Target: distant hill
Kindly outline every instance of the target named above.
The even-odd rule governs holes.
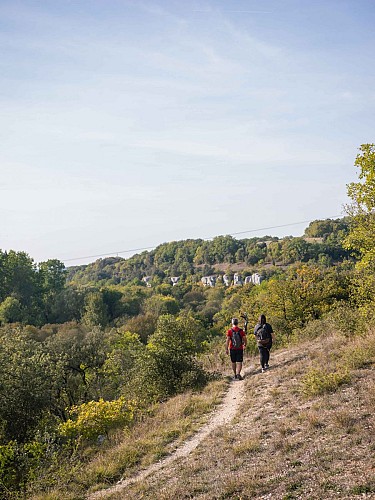
[[[304,236],[279,238],[270,236],[242,239],[236,239],[231,236],[218,236],[209,241],[198,239],[192,239],[163,243],[153,250],[140,253],[129,258],[113,257],[104,258],[87,265],[68,267],[68,281],[83,285],[92,284],[110,285],[125,284],[133,281],[138,282],[147,275],[159,282],[170,282],[170,277],[179,276],[183,278],[194,277],[198,280],[203,276],[213,274],[223,274],[227,272],[237,272],[250,273],[257,271],[266,275],[272,265],[287,265],[297,262],[319,261],[331,264],[349,257],[348,253],[342,246],[342,240],[348,230],[348,221],[344,219],[314,221],[306,228]]]

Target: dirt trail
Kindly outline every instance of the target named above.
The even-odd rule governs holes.
[[[308,498],[315,500],[341,498],[351,500],[359,494],[365,498],[374,498],[373,465],[369,458],[373,449],[370,429],[373,429],[374,371],[371,366],[357,371],[352,383],[336,392],[324,394],[312,399],[300,398],[300,379],[322,354],[319,341],[310,341],[272,354],[270,370],[261,375],[258,364],[247,367],[245,382],[232,381],[221,403],[198,432],[167,457],[108,489],[95,492],[87,499],[110,498],[121,500],[137,498],[169,500],[179,498],[195,498],[205,500],[216,498],[252,498],[263,499]],[[236,418],[235,425],[227,425]],[[267,477],[262,473],[267,469]]]
[[[222,402],[214,412],[208,422],[191,438],[178,448],[170,455],[164,459],[152,465],[138,474],[130,478],[120,481],[113,487],[95,492],[88,497],[88,500],[92,500],[106,497],[122,491],[129,485],[142,480],[162,469],[168,466],[177,459],[188,456],[193,451],[197,448],[199,444],[209,436],[212,431],[229,422],[234,418],[245,396],[244,389],[245,385],[243,381],[232,381],[226,394]],[[252,370],[249,368],[244,371],[245,376]]]

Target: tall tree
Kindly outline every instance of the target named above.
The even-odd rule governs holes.
[[[351,218],[349,229],[349,233],[344,242],[347,248],[357,253],[359,257],[357,266],[358,274],[358,278],[355,293],[355,297],[360,304],[366,304],[375,302],[375,247],[374,243],[375,235],[375,144],[363,144],[359,149],[360,153],[356,156],[355,165],[359,170],[358,177],[360,181],[350,183],[347,187],[352,203],[346,207],[347,212]]]

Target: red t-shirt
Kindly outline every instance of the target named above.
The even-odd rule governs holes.
[[[233,330],[235,331],[239,331],[244,343],[244,339],[246,335],[244,331],[240,328],[238,326],[234,326],[234,327],[228,330],[227,333],[227,337],[231,338],[230,339],[229,349],[239,350],[242,349],[242,350],[244,349],[244,345],[242,344],[243,345],[239,348],[233,348],[232,341]]]

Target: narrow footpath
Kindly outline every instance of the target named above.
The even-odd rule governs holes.
[[[142,481],[149,476],[167,467],[173,462],[180,458],[184,458],[194,451],[213,431],[231,421],[235,416],[244,399],[245,393],[244,388],[245,386],[244,381],[233,381],[230,384],[221,404],[216,409],[207,423],[191,438],[178,448],[170,455],[164,459],[152,465],[138,474],[130,478],[120,481],[113,487],[95,492],[88,497],[88,500],[92,500],[111,496],[117,493],[116,497],[121,498],[120,493],[126,489],[130,485],[138,481]],[[251,369],[251,367],[244,371],[244,376],[248,375]]]

